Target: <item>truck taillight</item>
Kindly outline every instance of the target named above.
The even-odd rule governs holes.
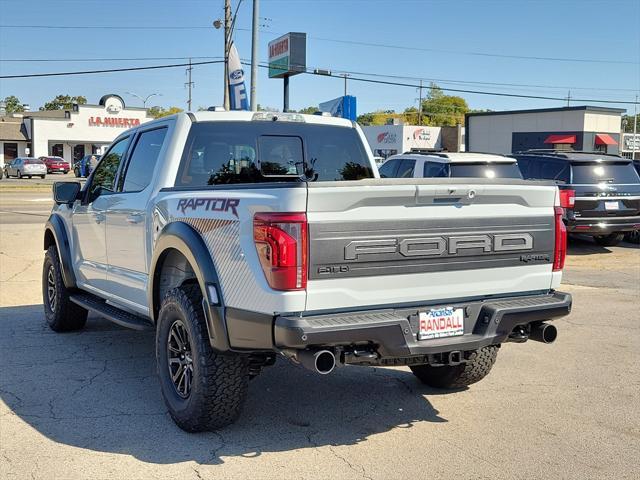
[[[553,271],[559,271],[563,269],[565,261],[567,248],[567,231],[563,220],[564,210],[562,207],[555,207],[555,243],[554,254]]]
[[[258,213],[254,215],[253,226],[254,241],[261,266],[270,287],[277,290],[298,290],[305,289],[307,284],[307,219],[305,213]]]
[[[575,190],[569,189],[560,190],[560,206],[564,208],[574,208],[575,204]]]

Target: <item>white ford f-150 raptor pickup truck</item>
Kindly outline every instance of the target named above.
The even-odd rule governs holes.
[[[220,428],[237,419],[248,391],[248,380],[280,355],[324,375],[343,365],[409,366],[420,382],[439,388],[461,388],[488,375],[502,343],[532,340],[551,343],[557,330],[545,321],[569,314],[571,295],[557,291],[565,258],[567,237],[555,184],[514,179],[380,179],[371,152],[359,126],[343,119],[285,113],[249,112],[196,112],[161,118],[122,133],[107,150],[82,189],[78,182],[59,182],[54,185],[55,206],[45,228],[42,287],[46,320],[54,331],[82,329],[90,311],[127,327],[155,330],[157,369],[165,402],[175,422],[187,432]]]

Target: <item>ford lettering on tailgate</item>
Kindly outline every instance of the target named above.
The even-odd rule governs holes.
[[[358,222],[346,224],[310,224],[310,278],[326,278],[371,276],[521,266],[550,263],[553,251],[553,225],[551,217],[534,217],[529,219],[507,218],[486,220],[476,219],[456,220],[448,219],[433,221],[384,222],[376,225],[372,222]]]

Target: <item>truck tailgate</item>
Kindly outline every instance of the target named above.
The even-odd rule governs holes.
[[[352,182],[310,183],[308,191],[309,253],[309,275],[306,310],[313,311],[484,297],[494,295],[546,291],[559,281],[552,272],[555,233],[554,208],[557,190],[554,185],[508,180],[498,185],[480,180],[472,184],[457,183],[453,180],[415,180],[383,179]]]

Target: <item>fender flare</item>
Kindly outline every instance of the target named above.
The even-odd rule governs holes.
[[[76,280],[72,265],[71,249],[67,232],[64,222],[60,216],[54,213],[50,215],[45,225],[44,248],[46,251],[51,244],[51,239],[49,235],[51,235],[56,246],[62,269],[62,275],[64,284],[66,288],[71,289],[76,288]]]
[[[159,297],[159,284],[160,278],[159,271],[168,252],[172,250],[177,250],[187,259],[195,274],[203,296],[203,304],[210,343],[215,350],[225,352],[230,350],[228,334],[225,318],[225,308],[218,275],[209,251],[200,234],[191,226],[183,222],[172,222],[165,226],[155,242],[151,263],[147,294],[150,308],[149,314],[153,322],[156,323],[161,301]],[[211,298],[211,285],[215,290],[217,298]]]

